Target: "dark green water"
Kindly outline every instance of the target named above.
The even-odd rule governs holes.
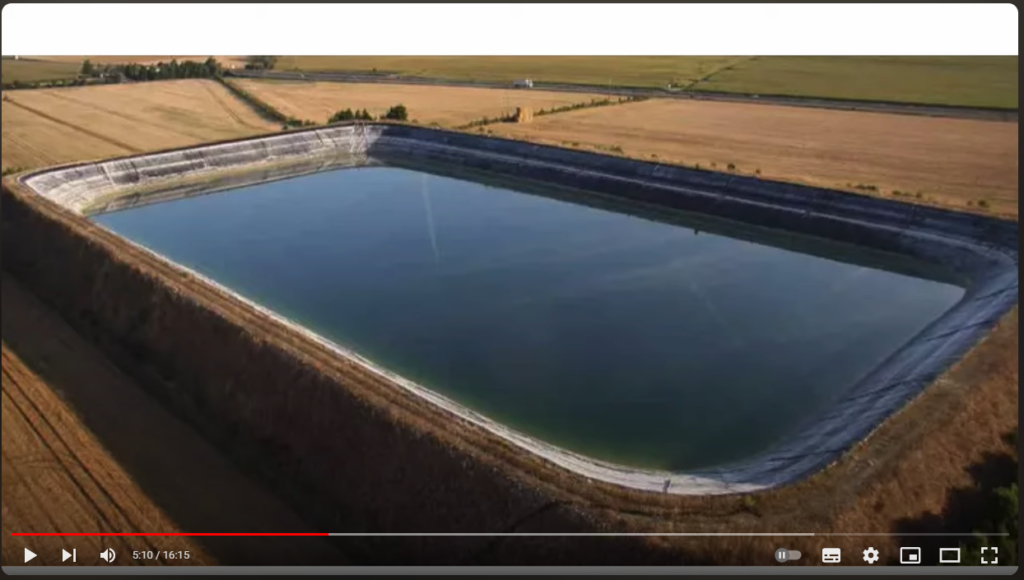
[[[765,449],[832,401],[963,296],[958,287],[872,269],[481,184],[402,169],[377,167],[336,171],[97,216],[96,222],[208,276],[390,369],[528,434],[591,456],[633,466],[681,469],[732,461]]]

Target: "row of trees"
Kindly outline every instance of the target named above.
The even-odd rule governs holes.
[[[340,110],[329,118],[328,123],[334,123],[347,121],[360,120],[372,121],[375,118],[366,109],[358,110],[353,110],[349,108],[344,110]],[[408,121],[408,110],[404,105],[399,104],[390,108],[381,118],[389,120]]]
[[[110,64],[96,65],[86,58],[80,71],[82,76],[94,78],[111,78],[119,80],[119,76],[133,81],[148,81],[174,79],[199,78],[212,78],[221,74],[222,66],[211,56],[203,62],[171,60],[169,63],[161,62],[149,65],[135,63],[123,64]]]

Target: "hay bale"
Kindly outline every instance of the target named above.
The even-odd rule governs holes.
[[[516,113],[515,117],[516,123],[527,123],[533,121],[533,113],[531,108],[525,107],[517,107]]]

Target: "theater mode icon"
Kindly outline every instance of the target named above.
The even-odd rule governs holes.
[[[956,548],[940,548],[940,564],[960,564],[960,548]]]
[[[822,563],[841,563],[841,549],[837,548],[822,548]]]

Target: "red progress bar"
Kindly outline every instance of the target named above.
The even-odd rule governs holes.
[[[115,533],[112,532],[108,533],[12,533],[11,536],[329,536],[329,533]]]

